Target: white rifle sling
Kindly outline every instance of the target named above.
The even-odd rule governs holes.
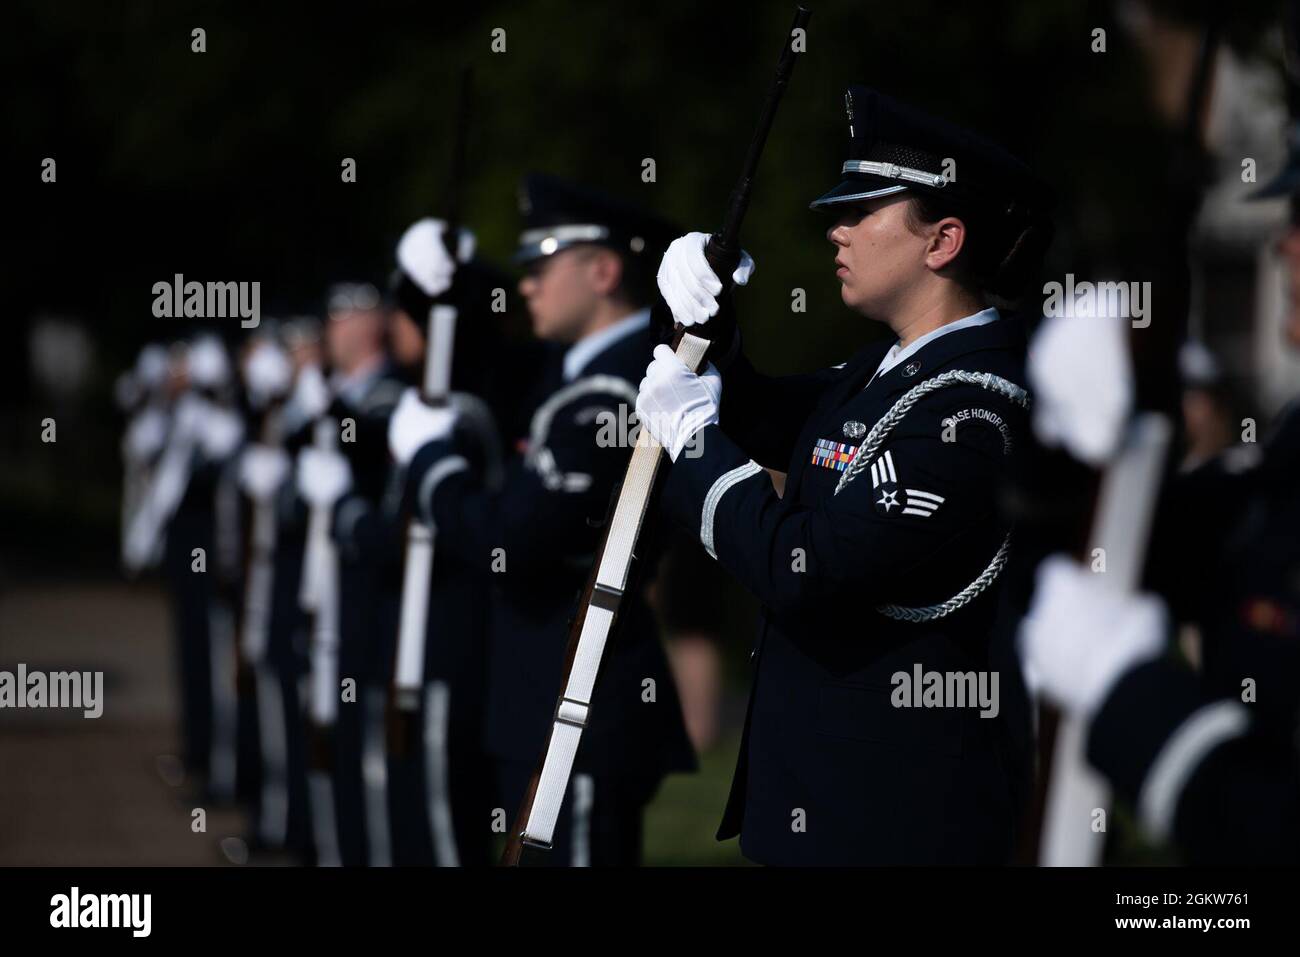
[[[1160,479],[1171,436],[1171,426],[1163,415],[1147,412],[1136,419],[1116,460],[1105,470],[1089,546],[1089,560],[1097,547],[1106,550],[1106,572],[1099,577],[1109,586],[1131,594],[1138,587],[1145,558],[1149,530],[1157,499]],[[1059,723],[1045,805],[1039,864],[1046,866],[1098,866],[1105,846],[1104,833],[1093,831],[1093,812],[1110,806],[1109,784],[1085,761],[1086,722],[1079,717],[1066,714]]]
[[[338,705],[337,660],[339,639],[338,578],[338,549],[330,535],[330,519],[332,507],[313,507],[310,515],[300,601],[303,608],[313,612],[311,641],[309,645],[310,663],[310,682],[309,707],[312,720],[320,727],[334,724]],[[325,416],[315,425],[314,446],[323,451],[333,451],[337,448],[338,421]]]
[[[331,547],[330,534],[331,506],[312,506],[308,518],[308,526],[299,594],[299,606],[306,611],[315,611],[318,605],[325,550]],[[316,449],[327,452],[334,450],[338,424],[331,418],[323,417],[314,425],[313,444]]]
[[[263,500],[254,500],[253,513],[240,650],[246,661],[255,665],[262,660],[267,648],[273,598],[274,574],[274,560],[278,532],[277,494],[273,493]],[[263,442],[274,448],[281,448],[281,424],[279,410],[267,411],[263,429]]]
[[[276,539],[276,505],[274,499],[256,502],[254,506],[251,551],[246,588],[241,650],[247,661],[254,663],[261,661],[266,650],[273,595],[274,555]]]
[[[436,530],[434,525],[413,519],[408,529],[406,563],[404,575],[395,677],[396,703],[405,710],[415,710],[418,706],[424,671],[429,600],[429,585],[432,579]],[[424,477],[416,496],[417,512],[427,502],[426,514],[432,514],[432,504],[437,486],[447,475],[468,469],[468,461],[460,456],[451,456],[438,461]]]
[[[414,710],[418,705],[418,692],[422,684],[429,595],[428,585],[431,579],[433,566],[433,528],[412,519],[407,530],[406,554],[401,604],[396,669],[394,681],[397,692],[396,704],[405,710]]]
[[[127,570],[133,574],[156,563],[160,556],[166,527],[183,498],[188,487],[195,449],[194,435],[174,427],[166,448],[153,472],[148,488],[142,492],[142,500],[132,515],[132,523],[126,535],[124,560]]]
[[[429,397],[445,397],[450,393],[452,361],[457,310],[451,305],[438,304],[431,307],[428,324],[428,345],[423,387],[425,395]]]
[[[627,583],[635,547],[639,536],[661,458],[662,447],[650,437],[649,430],[641,429],[629,462],[610,524],[567,682],[559,700],[542,767],[538,787],[523,834],[524,842],[547,847],[551,844],[576,753],[589,716],[592,693],[606,643]],[[685,333],[675,354],[692,372],[698,370],[710,341]]]
[[[331,545],[321,565],[320,578],[310,651],[311,686],[310,703],[312,719],[320,726],[330,726],[336,721],[339,698],[338,671],[339,626],[338,609],[338,558],[336,549]]]

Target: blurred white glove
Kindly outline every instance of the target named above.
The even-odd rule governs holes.
[[[702,324],[715,315],[719,308],[715,297],[722,291],[722,283],[710,267],[703,252],[710,235],[702,232],[691,232],[673,241],[665,252],[657,274],[658,286],[676,321],[686,326]],[[742,250],[740,262],[732,276],[734,285],[745,285],[754,271],[754,260]]]
[[[330,402],[330,392],[321,368],[313,364],[304,366],[297,375],[291,401],[306,420],[316,419],[328,409]]]
[[[240,460],[238,477],[240,486],[254,502],[265,502],[274,496],[288,475],[290,464],[289,456],[281,449],[259,444],[250,444],[245,450]]]
[[[291,362],[286,352],[276,344],[269,342],[262,342],[255,347],[244,366],[245,381],[251,403],[258,408],[264,407],[271,401],[287,394],[291,386],[293,371]]]
[[[244,437],[244,423],[238,415],[227,409],[213,408],[203,418],[199,427],[199,444],[203,454],[209,461],[219,461],[228,458],[235,450]]]
[[[699,429],[718,421],[722,385],[721,376],[711,362],[702,375],[691,372],[676,356],[670,346],[661,343],[653,352],[654,358],[639,386],[636,408],[639,425],[667,450],[674,462],[688,441]]]
[[[1156,595],[1123,593],[1104,582],[1104,573],[1095,573],[1059,553],[1046,558],[1038,568],[1032,602],[1018,634],[1019,647],[1027,676],[1046,696],[1064,708],[1088,717],[1099,707],[1118,680],[1130,669],[1162,653],[1168,617],[1164,603]]]
[[[125,434],[122,447],[124,458],[132,464],[140,464],[150,460],[162,450],[167,434],[167,417],[160,409],[149,407],[133,418]]]
[[[397,261],[403,272],[428,296],[437,297],[450,288],[457,264],[448,253],[443,238],[447,225],[439,219],[426,218],[418,221],[408,228],[402,236],[397,247]],[[475,236],[467,230],[461,229],[457,241],[457,260],[463,264],[474,256]]]
[[[313,508],[330,508],[352,487],[352,475],[348,459],[336,451],[327,451],[309,446],[301,449],[298,456],[296,482],[300,496]]]
[[[404,392],[390,420],[388,434],[390,450],[398,465],[407,465],[424,445],[450,435],[457,417],[457,411],[450,407],[433,408],[423,402],[417,390],[412,387]]]
[[[190,384],[196,388],[218,388],[224,386],[230,379],[230,365],[225,346],[214,336],[202,336],[189,346],[186,353],[186,368]]]
[[[178,398],[173,410],[171,441],[181,441],[198,442],[204,420],[213,410],[213,406],[206,400],[191,392],[186,392]]]
[[[1030,344],[1027,371],[1034,395],[1033,426],[1037,435],[1046,445],[1062,445],[1076,458],[1097,468],[1109,460],[1119,447],[1132,406],[1134,386],[1127,341],[1127,319],[1102,316],[1056,316],[1046,320]]]

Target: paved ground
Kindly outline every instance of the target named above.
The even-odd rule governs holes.
[[[192,801],[185,786],[168,785],[158,766],[177,751],[173,659],[165,595],[155,585],[92,584],[24,585],[0,593],[0,670],[14,672],[21,661],[31,670],[104,671],[105,709],[100,719],[85,719],[80,711],[0,709],[0,865],[152,865],[197,866],[227,864],[218,842],[245,833],[243,818],[231,809],[207,808],[207,833],[191,831]],[[647,815],[645,848],[647,864],[739,864],[736,843],[716,844],[713,837],[733,765],[738,736],[733,728],[702,762],[700,774],[674,776],[665,783]],[[254,864],[283,863],[255,857]]]
[[[0,865],[206,865],[224,863],[217,841],[243,832],[242,819],[233,811],[207,808],[207,833],[193,833],[186,786],[169,786],[159,772],[159,757],[175,753],[175,703],[166,605],[162,593],[152,586],[106,585],[21,586],[0,595],[0,670],[14,672],[19,661],[36,670],[103,670],[106,706],[100,719],[85,719],[80,711],[0,709]]]

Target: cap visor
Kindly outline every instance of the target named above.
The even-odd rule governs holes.
[[[906,190],[909,186],[886,178],[867,175],[859,178],[845,180],[809,205],[809,209],[820,209],[894,194]]]

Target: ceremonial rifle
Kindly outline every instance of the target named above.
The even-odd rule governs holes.
[[[550,736],[539,763],[530,780],[511,831],[502,861],[503,867],[523,864],[525,851],[549,851],[581,736],[589,720],[591,700],[605,646],[613,631],[622,599],[631,581],[635,552],[656,480],[663,448],[642,428],[620,485],[571,629],[562,684]],[[788,84],[797,56],[791,37],[805,29],[812,12],[799,5],[787,37],[736,187],[731,194],[721,230],[711,235],[704,252],[709,263],[726,288],[740,259],[739,231],[747,210],[758,164],[778,106]],[[711,340],[676,326],[673,346],[677,357],[694,373],[700,368]]]
[[[310,616],[309,666],[310,682],[308,715],[309,725],[308,781],[311,816],[319,866],[336,866],[341,864],[335,828],[335,808],[332,783],[333,751],[332,733],[336,723],[339,695],[338,672],[339,624],[339,571],[337,547],[330,533],[332,506],[312,506],[309,516],[299,600],[301,606]],[[322,452],[336,452],[339,422],[329,415],[322,415],[314,424],[313,445]]]
[[[419,733],[416,723],[424,684],[427,623],[434,558],[434,528],[413,517],[408,522],[398,636],[389,711],[389,748],[395,755],[405,755]],[[425,403],[436,408],[450,404],[452,362],[457,314],[454,284],[431,305],[427,318],[422,397]],[[449,181],[443,242],[454,263],[458,258],[461,192],[465,176],[466,143],[469,129],[472,70],[468,65],[461,72]]]
[[[255,696],[260,755],[262,764],[261,799],[258,813],[260,838],[270,846],[282,845],[287,834],[288,804],[287,729],[284,723],[283,697],[277,675],[267,660],[274,600],[275,558],[278,540],[277,496],[273,494],[264,500],[253,499],[246,554],[244,597],[236,649],[236,690],[239,697]],[[268,401],[259,430],[259,443],[270,448],[284,450],[283,404],[282,396]]]

